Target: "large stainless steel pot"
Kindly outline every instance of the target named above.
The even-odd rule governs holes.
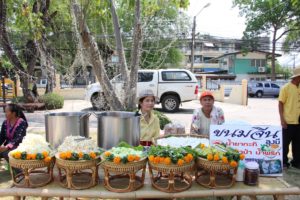
[[[98,119],[98,130],[97,134],[98,146],[105,149],[109,149],[117,145],[119,142],[124,141],[130,144],[135,146],[139,145],[140,137],[140,118],[131,112],[122,112],[116,111],[114,112],[107,112],[95,113]]]
[[[63,141],[65,137],[72,135],[75,136],[80,136],[89,137],[89,119],[90,113],[82,112],[63,112],[59,113],[53,113],[45,114],[45,121],[46,139],[54,148],[58,147]]]

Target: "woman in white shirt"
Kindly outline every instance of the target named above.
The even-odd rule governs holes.
[[[196,134],[201,134],[209,136],[210,124],[217,125],[223,124],[225,120],[224,115],[224,113],[222,109],[214,106],[214,99],[213,94],[209,91],[205,91],[201,94],[200,99],[200,103],[203,107],[194,110],[192,121],[191,129],[191,133]]]

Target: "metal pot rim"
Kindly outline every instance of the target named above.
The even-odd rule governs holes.
[[[86,112],[59,112],[57,113],[48,113],[44,115],[47,116],[55,116],[60,117],[58,116],[67,117],[81,117],[82,115],[86,115],[90,113]]]

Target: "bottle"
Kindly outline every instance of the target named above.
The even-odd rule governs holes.
[[[239,165],[237,171],[236,181],[241,182],[245,181],[244,180],[244,176],[245,164],[243,161],[239,161]]]
[[[245,170],[244,183],[247,185],[253,186],[258,185],[259,179],[259,166],[257,162],[247,162],[246,165]]]

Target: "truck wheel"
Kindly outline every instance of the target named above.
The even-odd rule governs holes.
[[[263,92],[262,91],[258,91],[257,93],[256,91],[256,97],[261,98],[262,98],[263,94]]]
[[[162,107],[165,112],[174,112],[178,111],[179,107],[179,102],[180,104],[178,97],[174,95],[169,95],[165,96],[162,100]]]

